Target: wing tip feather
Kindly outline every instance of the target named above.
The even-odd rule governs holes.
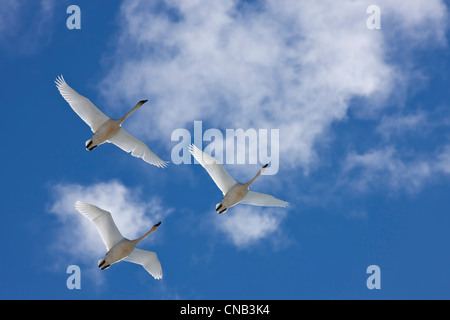
[[[60,88],[66,84],[65,79],[64,81],[63,75],[60,75],[56,78],[55,83],[58,88]]]

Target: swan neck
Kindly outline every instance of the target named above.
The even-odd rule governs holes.
[[[144,101],[139,101],[130,111],[121,118],[119,120],[119,124],[123,124],[121,123],[126,119],[133,113],[143,105],[146,101],[147,100],[142,100]]]
[[[159,224],[154,226],[149,230],[149,231],[142,236],[132,241],[136,244],[138,243],[147,237],[152,233],[158,228]]]
[[[254,178],[245,184],[245,185],[247,188],[261,175],[262,171],[261,169]]]
[[[150,235],[154,230],[153,231],[152,229],[147,232],[147,233],[135,240],[133,241],[137,244],[138,243]]]

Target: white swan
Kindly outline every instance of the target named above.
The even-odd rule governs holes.
[[[136,244],[141,241],[157,229],[161,222],[154,225],[147,233],[135,240],[129,240],[122,236],[115,223],[110,213],[91,204],[79,201],[75,203],[76,210],[93,222],[94,222],[107,249],[107,252],[104,258],[98,261],[98,267],[102,270],[109,268],[113,264],[122,260],[142,265],[155,279],[162,279],[162,268],[155,252],[148,251],[135,248]]]
[[[216,205],[216,211],[219,213],[225,213],[230,208],[239,203],[260,206],[285,207],[290,203],[278,199],[270,195],[251,191],[248,188],[264,171],[268,164],[264,165],[253,179],[246,183],[240,183],[235,181],[224,168],[220,162],[199,149],[195,145],[191,145],[189,149],[190,152],[194,157],[205,169],[222,192],[224,196],[221,202]]]
[[[161,159],[148,148],[148,146],[121,127],[122,122],[149,100],[142,100],[138,102],[134,108],[129,111],[126,115],[119,119],[112,119],[107,116],[94,105],[90,100],[79,94],[68,85],[61,75],[55,81],[57,88],[63,97],[82,120],[86,122],[94,133],[92,138],[86,142],[86,149],[90,151],[102,144],[106,142],[114,144],[120,148],[136,157],[141,158],[148,163],[160,167],[166,167],[167,163]]]

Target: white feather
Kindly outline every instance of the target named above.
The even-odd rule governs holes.
[[[135,248],[127,257],[122,260],[142,265],[146,271],[150,273],[155,279],[162,279],[162,268],[157,256],[155,252]]]
[[[109,250],[124,238],[118,229],[112,217],[110,212],[106,211],[95,206],[94,205],[79,201],[75,203],[76,210],[95,224],[100,235],[108,251]]]
[[[131,154],[136,157],[141,158],[148,163],[154,165],[158,167],[163,168],[167,166],[167,162],[162,160],[154,153],[149,149],[147,145],[129,133],[124,129],[120,128],[118,132],[113,136],[108,139],[107,142],[112,143],[123,150]]]
[[[285,207],[289,205],[289,203],[276,198],[270,195],[249,190],[247,194],[244,198],[240,203],[242,204],[246,204],[258,206],[279,207]]]
[[[109,118],[101,111],[87,98],[79,94],[74,90],[67,84],[62,76],[59,76],[55,82],[58,89],[60,93],[82,120],[87,123],[93,132],[96,132],[101,125],[106,122]]]
[[[229,174],[218,160],[213,158],[209,155],[199,149],[195,145],[190,145],[189,150],[193,156],[203,167],[208,173],[221,191],[224,195],[237,183]]]

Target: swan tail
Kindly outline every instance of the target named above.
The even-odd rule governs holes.
[[[91,151],[97,147],[97,145],[94,145],[91,139],[89,140],[87,140],[86,143],[86,149],[89,151]]]
[[[220,203],[216,204],[216,212],[220,213],[219,214],[227,212],[228,208],[222,207],[224,206]]]
[[[98,267],[102,270],[109,268],[111,266],[108,264],[106,264],[106,260],[104,259],[102,259],[98,261]]]

